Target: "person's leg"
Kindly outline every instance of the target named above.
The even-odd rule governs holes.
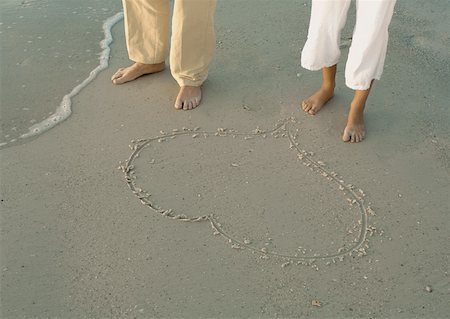
[[[174,7],[174,13],[172,21],[172,34],[170,60],[170,64],[172,75],[180,86],[180,90],[175,103],[175,108],[187,110],[193,109],[199,105],[202,97],[201,90],[201,86],[208,76],[208,69],[215,50],[214,14],[216,5],[216,0],[175,0]]]
[[[162,71],[165,67],[165,59],[167,56],[168,50],[169,0],[123,0],[125,32],[128,52],[130,60],[135,62],[129,67],[119,69],[112,77],[113,84],[120,84],[131,81],[143,75]]]
[[[364,114],[364,109],[370,92],[371,86],[368,90],[355,90],[353,99],[351,103],[346,126],[343,133],[342,139],[346,142],[360,142],[364,139],[365,135]]]
[[[349,88],[355,90],[355,95],[351,103],[347,123],[342,137],[344,141],[359,142],[364,138],[365,133],[363,113],[373,80],[380,79],[383,70],[387,47],[388,39],[388,29],[392,16],[396,0],[357,0],[357,6],[356,23],[345,72],[346,84]]]
[[[302,109],[309,114],[314,115],[334,96],[335,80],[337,65],[334,65],[330,67],[324,67],[322,70],[322,83],[321,88],[312,95],[306,99],[302,101]]]
[[[306,112],[312,115],[316,114],[321,108],[325,104],[333,97],[336,69],[336,65],[340,56],[340,40],[341,32],[345,24],[348,10],[351,0],[313,0],[312,3],[310,23],[308,33],[308,38],[302,51],[301,62],[303,68],[314,71],[322,69],[323,82],[321,88],[311,96],[302,101],[302,109]]]

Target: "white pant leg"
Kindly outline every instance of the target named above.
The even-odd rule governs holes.
[[[325,67],[329,67],[335,65],[338,61],[340,57],[340,38],[341,32],[345,24],[347,15],[351,0],[312,0],[311,16],[307,40],[302,51],[301,60],[302,67],[311,70],[319,70]]]
[[[393,13],[396,0],[357,0],[356,24],[354,30],[352,41],[345,70],[346,84],[349,88],[356,90],[366,90],[370,88],[371,82],[375,79],[379,80],[383,71],[386,54],[388,39],[388,29]]]

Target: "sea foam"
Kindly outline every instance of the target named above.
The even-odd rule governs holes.
[[[52,128],[69,117],[72,112],[71,106],[72,104],[72,98],[77,95],[80,91],[93,81],[100,72],[108,67],[108,64],[111,50],[110,45],[113,40],[111,30],[115,24],[123,19],[123,12],[119,12],[105,20],[103,24],[104,39],[99,43],[102,50],[99,60],[99,65],[91,71],[88,77],[80,84],[73,88],[71,92],[63,97],[61,102],[54,113],[51,116],[40,122],[35,124],[29,128],[27,133],[21,135],[20,138],[26,138],[40,134]]]

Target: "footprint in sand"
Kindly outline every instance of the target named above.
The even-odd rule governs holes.
[[[331,170],[311,152],[302,149],[298,141],[298,130],[294,128],[295,118],[279,122],[272,130],[264,131],[258,128],[246,134],[230,129],[220,128],[213,132],[185,128],[175,129],[168,133],[161,131],[159,136],[132,141],[130,157],[119,166],[131,191],[143,205],[166,218],[186,222],[207,222],[212,228],[213,234],[224,238],[234,249],[251,251],[264,259],[273,257],[283,260],[282,268],[295,263],[316,266],[316,261],[323,260],[327,265],[343,260],[345,256],[364,256],[368,247],[368,238],[376,232],[376,228],[369,225],[368,220],[373,211],[365,200],[363,191],[348,183],[340,176]]]

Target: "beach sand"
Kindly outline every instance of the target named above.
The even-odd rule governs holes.
[[[34,317],[91,318],[229,318],[233,317],[396,318],[444,318],[450,311],[448,300],[450,293],[449,261],[450,113],[448,106],[449,61],[448,48],[449,35],[445,27],[436,27],[433,18],[448,16],[450,10],[436,1],[434,9],[418,2],[399,2],[391,27],[391,36],[383,78],[375,84],[366,109],[367,139],[356,145],[340,141],[352,92],[344,85],[343,63],[338,66],[336,97],[314,118],[299,110],[300,101],[320,85],[320,74],[303,70],[299,65],[300,50],[306,38],[310,7],[309,2],[248,0],[244,1],[219,1],[216,18],[217,49],[201,106],[193,111],[175,111],[173,104],[178,89],[168,70],[121,86],[111,85],[110,78],[117,68],[128,64],[122,21],[113,26],[110,65],[72,99],[72,114],[67,120],[39,136],[13,143],[1,150],[1,311],[4,318]],[[185,222],[163,216],[168,209],[191,218],[205,216],[205,221]],[[61,71],[53,80],[66,83],[70,73]],[[351,37],[351,16],[342,39]],[[42,89],[35,98],[43,99],[50,94]],[[286,126],[271,134],[270,130],[286,122]],[[217,230],[212,229],[210,221],[221,224]],[[2,58],[2,72],[8,71]],[[343,62],[348,48],[343,48]]]

